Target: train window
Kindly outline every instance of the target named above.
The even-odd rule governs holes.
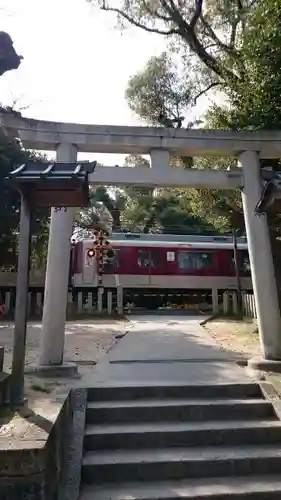
[[[138,264],[140,267],[147,268],[154,268],[159,267],[159,259],[158,252],[153,250],[139,249],[138,252]]]
[[[145,268],[150,267],[150,258],[149,251],[145,250],[138,250],[138,265],[141,267]]]
[[[213,254],[205,252],[203,253],[199,252],[180,251],[178,254],[178,265],[180,269],[187,270],[199,270],[208,268],[212,267],[213,263],[213,257],[212,259]]]

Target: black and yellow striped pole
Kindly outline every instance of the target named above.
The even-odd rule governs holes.
[[[105,236],[102,230],[96,233],[96,239],[94,243],[95,247],[95,253],[97,266],[98,282],[98,288],[102,288],[103,286],[103,282],[104,260],[104,256]]]
[[[111,248],[110,242],[106,238],[105,233],[101,230],[95,233],[96,239],[94,242],[94,248],[88,250],[88,256],[92,258],[95,257],[97,266],[98,282],[98,289],[103,290],[103,281],[104,267],[105,263],[113,259],[115,254]]]

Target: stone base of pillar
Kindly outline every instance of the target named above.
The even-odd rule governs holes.
[[[69,377],[73,377],[77,378],[79,376],[77,366],[75,363],[69,362],[64,362],[63,364],[57,365],[29,365],[25,370],[25,374],[33,374],[39,377],[46,377],[55,378],[64,377],[68,378]]]
[[[281,373],[281,360],[270,360],[260,357],[255,357],[248,360],[248,368],[251,370],[262,372],[270,372]]]

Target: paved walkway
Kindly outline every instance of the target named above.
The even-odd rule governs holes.
[[[204,318],[197,316],[154,316],[130,316],[130,324],[127,335],[109,352],[95,368],[92,375],[84,379],[85,385],[130,383],[136,384],[160,382],[167,383],[188,383],[192,384],[226,382],[241,382],[247,380],[245,370],[237,365],[232,352],[223,351],[199,324]]]

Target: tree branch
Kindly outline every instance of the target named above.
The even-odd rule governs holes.
[[[235,45],[236,37],[237,33],[237,29],[239,22],[239,21],[237,18],[232,24],[230,37],[229,46],[232,49],[234,49]]]
[[[170,0],[170,6],[168,6],[166,0],[160,0],[163,7],[168,11],[174,22],[178,27],[178,34],[186,41],[190,48],[201,60],[204,64],[212,70],[215,74],[223,79],[226,75],[232,79],[237,79],[235,73],[228,69],[222,70],[219,63],[216,58],[209,54],[198,38],[196,32],[196,25],[200,18],[202,22],[202,10],[203,0],[196,0],[196,9],[190,23],[187,23],[183,18],[179,10],[176,6],[173,0]],[[214,40],[222,49],[223,44],[214,33],[211,27],[210,28],[214,36]],[[227,50],[227,44],[223,50]],[[206,27],[209,26],[206,21]]]
[[[163,8],[168,12],[171,17],[172,21],[173,19],[173,11],[176,10],[177,10],[172,1],[170,2],[172,5],[168,5],[166,1],[167,0],[160,0],[160,2]]]
[[[158,13],[157,10],[153,11],[148,5],[146,0],[142,0],[144,7],[151,16],[154,16],[161,20],[165,22],[171,22],[172,20],[172,18],[170,17],[168,17]]]
[[[194,29],[199,19],[202,14],[203,0],[195,0],[196,7],[192,18],[189,24],[190,24],[191,29]]]
[[[196,32],[196,26],[199,20],[203,23],[209,35],[219,47],[225,52],[234,54],[234,50],[220,40],[212,29],[202,15],[202,10],[203,0],[196,0],[196,8],[190,23],[186,22],[173,0],[169,0],[169,4],[166,0],[159,0],[163,8],[171,18],[170,22],[178,27],[167,30],[163,30],[146,26],[146,25],[141,22],[136,20],[121,9],[108,6],[104,0],[101,9],[107,11],[114,12],[126,20],[133,25],[142,29],[147,32],[165,35],[178,35],[182,37],[189,46],[190,50],[196,54],[202,62],[218,76],[223,79],[228,78],[234,80],[238,80],[238,76],[231,69],[223,68],[219,60],[214,57],[213,55],[209,54],[199,39]],[[155,15],[156,18],[159,14]]]
[[[213,88],[218,86],[221,85],[221,82],[213,82],[203,90],[198,93],[195,97],[194,96],[193,102],[195,106],[197,104],[197,100],[203,95]]]
[[[204,28],[205,28],[207,32],[212,39],[220,49],[228,53],[232,53],[234,52],[233,48],[224,43],[216,34],[213,29],[209,24],[203,15],[201,15],[200,19]]]
[[[231,28],[230,40],[229,44],[230,48],[234,49],[235,45],[236,38],[237,34],[237,29],[240,22],[243,17],[243,13],[244,9],[241,0],[236,0],[237,12],[237,14],[236,18],[233,22]],[[242,28],[243,30],[244,32],[244,28]]]
[[[127,20],[128,22],[137,27],[142,29],[147,32],[165,35],[166,36],[176,34],[178,34],[178,29],[162,30],[155,28],[150,28],[147,26],[135,20],[130,16],[121,10],[122,9],[110,7],[104,3],[101,7],[102,10],[115,13]]]

